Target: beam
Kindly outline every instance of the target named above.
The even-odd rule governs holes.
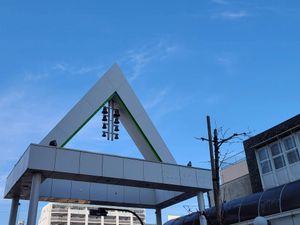
[[[131,158],[70,149],[58,148],[40,145],[31,144],[18,162],[13,170],[10,174],[7,179],[5,191],[5,198],[11,197],[13,193],[21,190],[15,190],[16,185],[24,185],[24,178],[28,178],[27,180],[31,181],[31,175],[34,171],[42,173],[44,178],[51,178],[78,181],[110,184],[155,189],[159,189],[171,191],[188,192],[193,192],[206,191],[211,189],[211,174],[210,170],[165,163],[160,163]]]

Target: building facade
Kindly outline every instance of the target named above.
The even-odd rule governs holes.
[[[104,216],[98,217],[89,215],[89,209],[96,209],[102,206],[94,205],[68,204],[56,203],[49,203],[42,209],[40,218],[39,219],[39,225],[140,225],[139,221],[132,213],[123,211],[118,211],[111,207],[110,206],[111,210],[109,210],[107,216],[103,217]],[[145,209],[131,208],[124,208],[135,212],[143,221],[145,224]]]
[[[244,141],[244,147],[246,156],[246,160],[240,161],[222,169],[220,173],[222,183],[221,188],[221,197],[224,201],[222,205],[223,217],[223,221],[225,225],[252,225],[255,218],[259,216],[265,217],[269,224],[274,225],[296,225],[300,224],[300,126],[300,115],[296,116],[273,127]],[[165,225],[182,225],[199,224],[199,211],[167,222]],[[205,210],[206,215],[211,224],[215,224],[216,218],[216,212],[214,207]],[[209,196],[213,197],[212,191]]]
[[[220,172],[221,184],[220,188],[221,192],[221,198],[223,202],[226,202],[252,194],[251,184],[250,182],[249,173],[246,160],[242,159],[229,165],[225,167],[221,168]],[[210,204],[213,206],[215,205],[213,191],[209,191]]]
[[[254,193],[295,181],[300,179],[300,115],[298,115],[273,127],[245,141],[244,145],[251,183],[252,190]]]
[[[221,188],[223,201],[230,201],[239,198],[244,197],[252,193],[248,169],[247,164],[245,159],[243,159],[221,169],[220,171],[221,183],[222,183]]]

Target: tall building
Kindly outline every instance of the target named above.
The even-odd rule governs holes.
[[[96,209],[102,206],[97,205],[88,205],[72,204],[54,203],[50,203],[43,207],[39,221],[38,225],[140,225],[139,221],[132,213],[123,211],[117,211],[115,207],[110,207],[111,210],[109,210],[107,216],[103,217],[97,217],[89,215],[89,209]],[[145,209],[129,208],[122,208],[124,209],[128,209],[135,212],[143,221],[145,224]]]

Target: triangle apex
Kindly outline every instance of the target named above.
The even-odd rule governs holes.
[[[117,63],[116,63],[112,64],[112,65],[107,72],[112,71],[114,72],[111,74],[116,75],[122,75],[124,78],[125,76],[123,73],[123,72],[120,67]]]
[[[118,63],[113,63],[111,67],[112,68],[114,68],[115,67],[120,69],[120,65],[119,67]]]
[[[108,70],[114,70],[118,72],[118,73],[123,75],[124,77],[124,74],[120,66],[118,65],[120,64],[115,63],[113,64],[112,64],[111,68]]]

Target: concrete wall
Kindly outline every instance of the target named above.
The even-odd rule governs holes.
[[[224,201],[228,201],[232,200],[252,194],[251,184],[250,179],[248,168],[246,160],[241,161],[234,164],[224,168],[220,171],[221,183],[221,199]],[[210,191],[209,194],[211,205],[214,206],[214,200],[213,191]]]
[[[243,176],[233,180],[225,184],[221,185],[221,199],[224,201],[228,201],[247,196],[248,195],[252,194],[251,184],[249,174],[247,174]],[[210,199],[212,206],[216,205],[214,203],[214,201],[213,193],[211,190],[209,193]]]
[[[224,168],[220,171],[221,180],[222,184],[228,183],[229,182],[246,175],[249,174],[248,168],[246,160],[242,160],[242,161],[236,163],[236,164],[229,166],[228,166]]]

